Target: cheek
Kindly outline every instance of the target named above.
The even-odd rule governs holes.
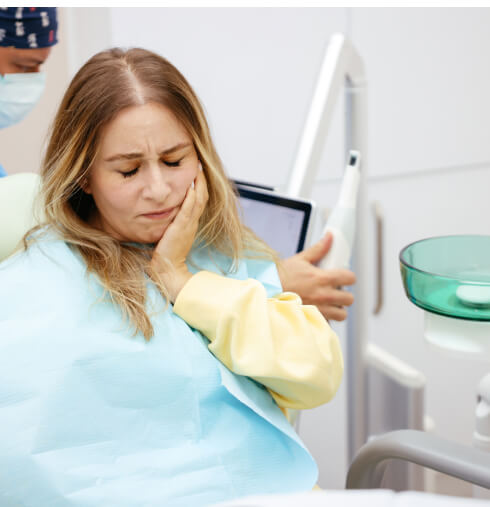
[[[197,170],[192,167],[189,168],[182,168],[178,176],[178,180],[177,182],[179,190],[182,194],[183,197],[191,185],[197,175]]]
[[[114,184],[106,184],[103,188],[99,188],[97,192],[94,188],[93,196],[99,210],[103,212],[116,213],[119,215],[124,215],[128,210],[134,200],[134,196],[132,194],[130,186]]]

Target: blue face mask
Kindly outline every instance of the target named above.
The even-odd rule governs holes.
[[[14,125],[23,119],[33,108],[40,98],[44,90],[45,84],[45,74],[42,72],[34,73],[21,73],[0,75],[0,129]]]

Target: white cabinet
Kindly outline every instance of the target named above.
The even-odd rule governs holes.
[[[412,8],[380,8],[358,9],[351,9],[351,30],[349,34],[365,63],[369,92],[369,127],[368,138],[370,175],[390,175],[429,169],[458,167],[490,162],[490,100],[488,91],[490,87],[490,9]]]

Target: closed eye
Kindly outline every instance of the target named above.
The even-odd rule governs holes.
[[[121,174],[122,174],[124,178],[127,178],[132,176],[136,174],[139,168],[137,167],[134,169],[126,172],[122,171],[121,170]]]
[[[165,165],[169,166],[170,167],[176,167],[180,166],[181,163],[184,157],[183,157],[175,162],[163,161]]]

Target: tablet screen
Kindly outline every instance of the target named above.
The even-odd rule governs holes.
[[[274,249],[284,258],[292,256],[304,248],[305,241],[312,209],[312,204],[306,201],[294,199],[269,192],[247,187],[237,186],[240,195],[239,199],[241,208],[243,222],[270,246]]]

